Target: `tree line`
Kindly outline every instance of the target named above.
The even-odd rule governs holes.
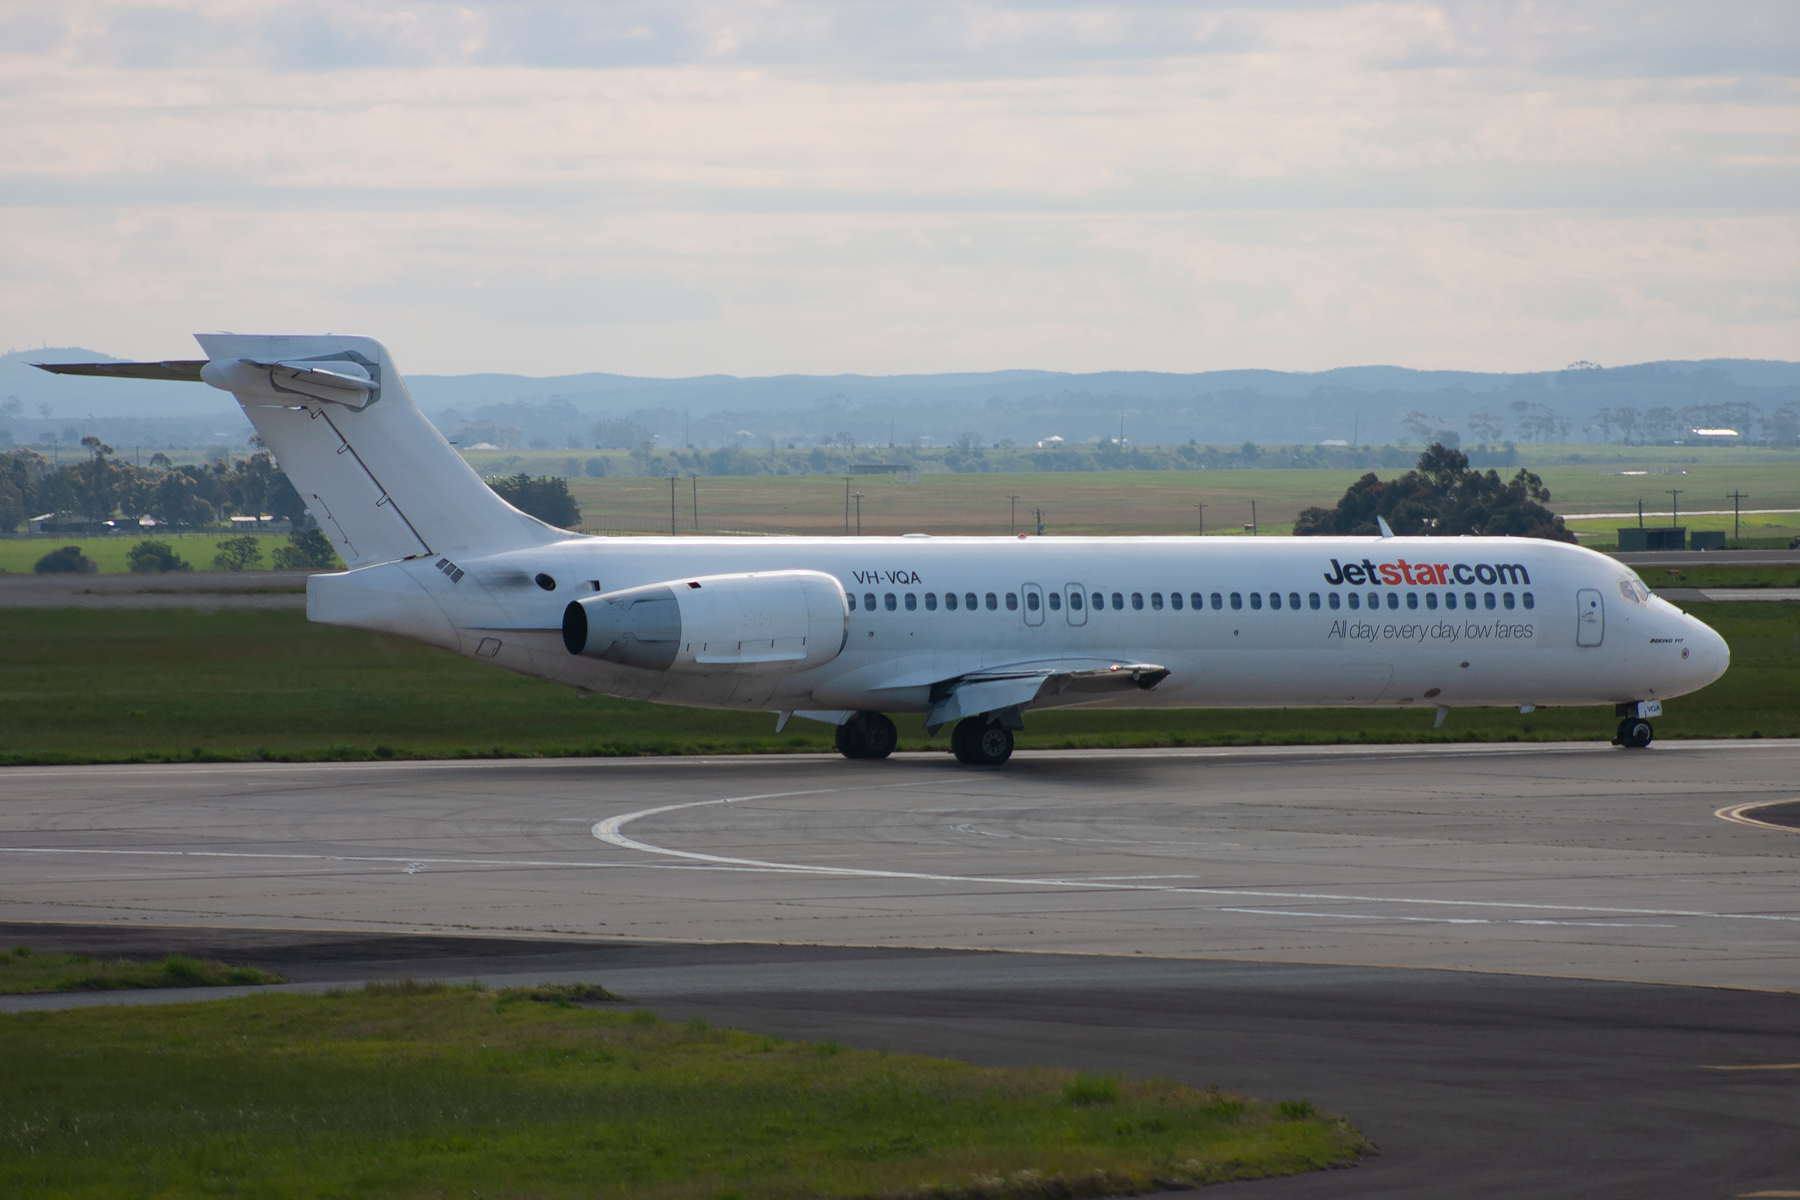
[[[260,450],[243,460],[176,466],[160,451],[143,467],[117,459],[114,449],[91,435],[80,442],[88,454],[84,460],[56,467],[41,453],[26,448],[0,454],[0,530],[10,531],[29,518],[45,513],[73,514],[92,521],[149,516],[171,526],[204,527],[231,515],[270,516],[296,522],[303,518],[306,506],[267,450]]]

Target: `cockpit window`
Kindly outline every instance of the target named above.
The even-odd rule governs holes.
[[[1639,581],[1635,579],[1620,579],[1618,583],[1619,589],[1624,598],[1639,605],[1646,603],[1650,594],[1647,588]]]

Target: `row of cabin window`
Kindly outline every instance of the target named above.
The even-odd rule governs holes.
[[[1521,599],[1525,610],[1535,608],[1534,593],[1525,592],[1516,597],[1511,591],[1482,593],[1479,603],[1489,610],[1501,607],[1512,611]],[[1002,599],[994,592],[981,597],[971,591],[961,596],[960,605],[970,611],[999,609]],[[1423,608],[1434,611],[1441,607],[1438,592],[1404,592],[1404,606],[1410,610]],[[1226,607],[1226,594],[1192,592],[1185,602],[1197,611],[1205,609],[1208,598],[1214,611]],[[1384,595],[1386,608],[1395,611],[1402,606],[1401,592],[1367,592],[1367,607],[1381,609]],[[896,611],[903,604],[907,612],[918,609],[918,594],[907,592],[902,597],[886,592],[882,600],[887,611]],[[1337,611],[1343,605],[1338,591],[1322,594],[1309,592],[1306,603],[1313,611],[1325,606]],[[1449,611],[1459,608],[1458,592],[1444,592],[1442,606]],[[1477,592],[1461,593],[1461,607],[1471,610],[1478,608]],[[1064,605],[1061,592],[1046,593],[1050,611],[1060,611]],[[1075,611],[1084,608],[1084,598],[1081,592],[1069,592],[1067,605]],[[1175,591],[1168,596],[1168,607],[1178,611],[1184,608],[1184,594]],[[1303,607],[1300,592],[1286,593],[1286,607],[1296,611]],[[1089,602],[1096,611],[1106,609],[1108,596],[1094,591]],[[1270,610],[1283,609],[1283,593],[1270,592],[1266,600]],[[1159,611],[1166,607],[1163,593],[1149,593],[1149,608]],[[1112,610],[1123,610],[1126,606],[1126,594],[1114,591],[1110,597]],[[945,593],[942,607],[953,612],[959,608],[958,593]],[[1362,592],[1345,593],[1350,610],[1363,608]],[[1258,591],[1248,593],[1250,609],[1262,610],[1265,596]],[[863,593],[861,607],[868,612],[877,610],[876,594]],[[1004,606],[1009,612],[1019,609],[1018,593],[1004,593]],[[924,593],[924,608],[935,612],[940,605],[937,593]],[[1135,611],[1145,609],[1144,593],[1130,593],[1129,604]],[[1234,610],[1244,609],[1244,593],[1231,592],[1228,605]],[[1029,592],[1025,596],[1027,610],[1039,611],[1040,594]],[[858,608],[856,593],[846,593],[851,611]]]

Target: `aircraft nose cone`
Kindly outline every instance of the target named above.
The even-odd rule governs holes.
[[[1689,641],[1692,646],[1698,669],[1702,674],[1706,683],[1714,682],[1725,673],[1730,664],[1730,649],[1723,637],[1704,623],[1691,618],[1695,627]]]

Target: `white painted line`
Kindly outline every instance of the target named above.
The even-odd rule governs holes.
[[[637,820],[676,811],[851,789],[842,788],[731,797],[660,806],[603,819],[592,826],[592,835],[603,842],[633,851],[734,868],[827,877],[908,880],[924,882],[1209,896],[1271,900],[1303,900],[1370,904],[1408,905],[1652,917],[1767,921],[1800,923],[1800,915],[1653,909],[1604,906],[1378,896],[1224,888],[1082,879],[963,875],[789,863],[673,849],[637,840],[622,832],[625,826]],[[898,786],[929,786],[920,782]]]
[[[1800,829],[1793,826],[1759,820],[1747,814],[1756,810],[1782,804],[1800,802],[1800,797],[1781,800],[1750,802],[1725,807],[1715,811],[1714,816],[1720,819],[1743,825],[1789,833],[1800,833]]]

